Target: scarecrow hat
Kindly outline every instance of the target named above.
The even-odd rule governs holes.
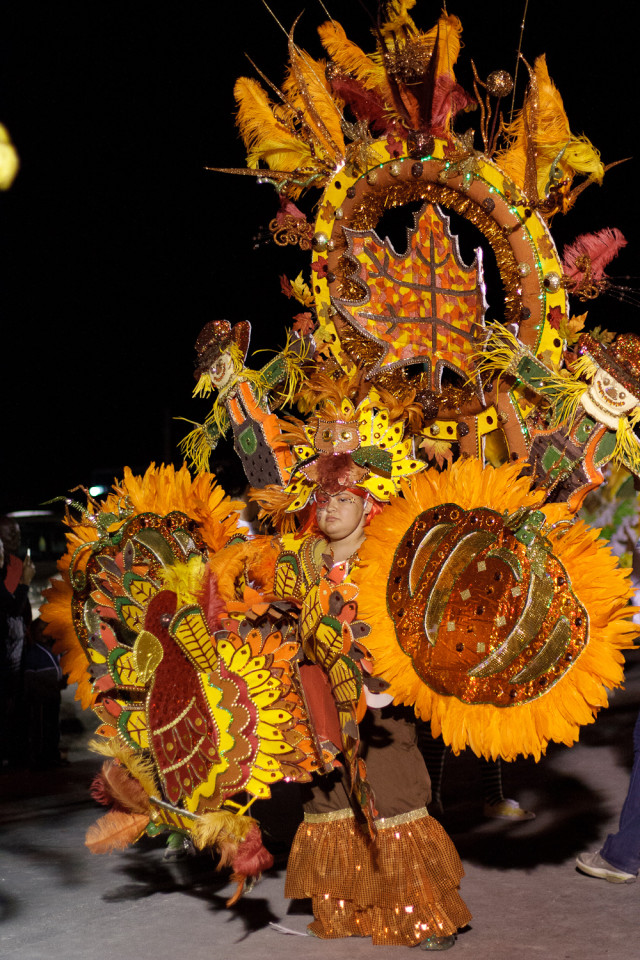
[[[598,365],[624,386],[634,395],[640,398],[640,336],[630,333],[619,334],[608,347],[595,340],[589,333],[580,336],[578,343],[578,350],[579,354],[589,353]]]
[[[232,326],[227,320],[215,320],[207,323],[200,332],[195,343],[195,349],[197,354],[196,367],[194,374],[195,379],[199,379],[231,344],[236,344],[239,349],[244,360],[248,351],[251,329],[249,321],[240,321]]]

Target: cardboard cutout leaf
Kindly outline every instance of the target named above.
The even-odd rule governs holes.
[[[177,613],[170,627],[170,633],[176,639],[199,669],[206,672],[215,669],[217,657],[209,632],[207,624],[200,607],[196,606],[184,607]]]
[[[145,713],[143,709],[133,709],[124,713],[119,724],[121,731],[126,731],[126,739],[143,749],[147,749],[149,745],[147,721]]]
[[[109,668],[112,676],[116,684],[121,687],[131,687],[144,689],[144,684],[141,680],[138,673],[137,666],[133,657],[133,651],[129,648],[117,648],[111,652],[109,658]]]
[[[334,304],[346,321],[383,349],[369,376],[376,374],[383,365],[385,369],[423,362],[431,372],[431,388],[440,391],[443,367],[457,370],[464,379],[473,371],[472,356],[479,348],[486,304],[482,270],[482,250],[477,247],[474,262],[468,267],[461,259],[457,239],[450,234],[449,219],[438,205],[427,203],[415,217],[415,227],[408,235],[408,249],[404,258],[398,255],[388,240],[383,243],[374,231],[344,230],[347,243],[347,256],[358,268],[353,277],[363,288],[361,300],[333,299]]]
[[[123,582],[124,586],[132,599],[143,606],[147,604],[158,589],[156,584],[148,578],[140,576],[131,572],[129,572],[124,575]]]

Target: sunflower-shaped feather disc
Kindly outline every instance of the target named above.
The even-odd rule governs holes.
[[[430,721],[434,736],[441,734],[456,752],[468,746],[480,756],[513,759],[520,754],[540,757],[550,740],[572,745],[581,725],[592,722],[599,709],[607,704],[607,690],[622,684],[623,649],[630,647],[640,631],[629,619],[635,608],[628,606],[632,590],[625,572],[595,531],[573,518],[565,504],[548,505],[536,510],[540,497],[530,491],[530,480],[518,476],[520,464],[483,468],[478,460],[459,460],[442,473],[432,468],[404,487],[404,498],[396,498],[380,518],[373,519],[353,577],[360,587],[359,615],[376,626],[367,641],[378,675],[387,681],[397,703],[413,704],[419,717]]]

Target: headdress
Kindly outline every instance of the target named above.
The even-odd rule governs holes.
[[[426,469],[426,462],[414,456],[411,428],[421,423],[421,410],[411,394],[405,403],[400,403],[386,391],[367,385],[361,372],[334,380],[320,372],[313,376],[297,398],[304,407],[308,407],[310,400],[316,402],[306,423],[292,418],[290,430],[283,438],[291,444],[295,459],[288,484],[281,490],[270,488],[253,494],[264,510],[278,525],[290,526],[286,519],[305,507],[317,489],[331,495],[348,487],[360,487],[379,502],[388,502],[391,497],[399,492],[401,480]]]

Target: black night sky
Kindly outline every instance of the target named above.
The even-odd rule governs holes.
[[[254,239],[278,208],[274,191],[249,179],[207,172],[205,166],[243,166],[243,149],[234,129],[233,83],[238,74],[253,75],[246,53],[278,84],[287,55],[286,37],[260,0],[225,5],[214,0],[167,5],[143,2],[38,3],[12,1],[4,11],[0,43],[0,121],[8,128],[21,156],[21,170],[11,190],[0,196],[2,376],[2,477],[0,510],[32,507],[81,483],[89,484],[96,469],[119,475],[125,463],[141,470],[152,460],[181,462],[176,444],[186,429],[175,417],[199,417],[204,409],[191,399],[194,339],[207,319],[251,320],[254,348],[279,345],[298,305],[280,295],[279,273],[293,277],[309,264],[306,256],[264,245],[254,249]],[[550,73],[562,93],[573,131],[585,133],[600,149],[605,163],[637,154],[637,44],[634,32],[612,18],[591,18],[581,0],[530,0],[522,52],[530,63],[545,51]],[[639,159],[608,173],[603,188],[589,187],[567,218],[555,218],[552,230],[559,247],[582,232],[617,226],[630,243],[609,269],[610,275],[639,274],[640,242],[636,197]],[[471,90],[469,59],[474,58],[481,77],[500,67],[513,73],[524,0],[449,1],[448,10],[462,17],[465,45],[456,70],[459,81]],[[326,0],[330,13],[363,48],[372,49],[364,5],[354,0]],[[634,329],[640,315],[604,297],[589,308],[589,322],[615,330]],[[326,17],[318,0],[309,0],[295,35],[298,43],[319,57],[322,51],[314,30]],[[269,4],[287,29],[302,10],[300,2],[274,0]],[[425,30],[437,20],[439,3],[420,0],[413,16]],[[301,204],[310,213],[316,195]]]

